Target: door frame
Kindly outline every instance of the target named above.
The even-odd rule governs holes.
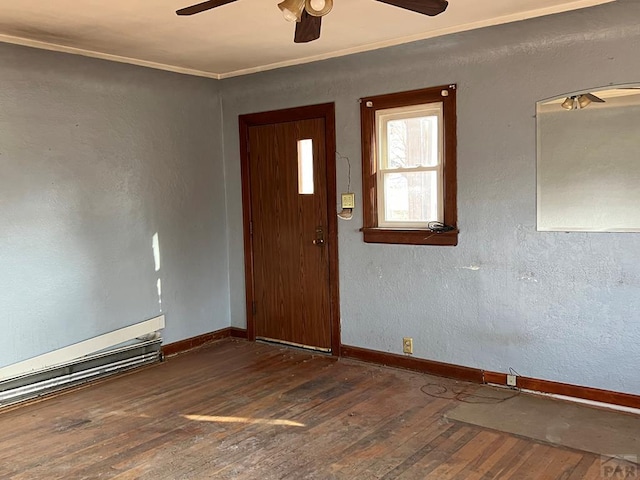
[[[327,228],[329,271],[329,317],[331,332],[331,354],[339,357],[341,344],[338,261],[338,221],[336,211],[337,188],[336,183],[336,153],[335,103],[319,104],[243,115],[239,115],[239,128],[242,194],[246,305],[247,327],[247,337],[251,342],[256,340],[255,316],[253,307],[255,302],[253,245],[251,231],[252,214],[251,201],[251,179],[249,149],[249,127],[322,118],[325,123],[325,133],[327,208]]]

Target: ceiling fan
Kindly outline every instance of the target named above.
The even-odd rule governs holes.
[[[286,20],[296,22],[296,26],[294,38],[294,43],[306,43],[318,39],[320,35],[322,17],[331,11],[333,4],[333,0],[285,0],[277,5],[283,13]],[[429,16],[435,16],[445,11],[448,5],[448,0],[375,0],[380,2]],[[238,0],[209,0],[176,11],[176,15],[185,16],[200,13]]]

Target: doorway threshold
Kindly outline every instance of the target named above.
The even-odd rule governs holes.
[[[332,352],[331,348],[325,348],[312,346],[281,340],[264,337],[256,337],[256,341],[274,345],[280,345],[292,347],[302,349],[307,351],[311,350],[317,352],[331,354]]]

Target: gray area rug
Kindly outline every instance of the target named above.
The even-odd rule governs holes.
[[[521,393],[514,396],[514,391],[490,387],[481,387],[474,394],[447,413],[446,417],[453,420],[513,434],[553,444],[602,455],[633,460],[637,463],[640,458],[640,416],[622,412],[611,411],[539,396]],[[491,399],[484,403],[482,398]]]

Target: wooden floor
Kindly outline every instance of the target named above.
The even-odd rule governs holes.
[[[442,413],[455,406],[455,401],[428,396],[420,388],[430,383],[472,390],[477,387],[419,374],[238,340],[225,340],[205,349],[171,358],[167,362],[0,414],[0,479],[295,479],[525,479],[602,480],[600,458],[594,455],[554,447],[486,429],[444,421]]]

